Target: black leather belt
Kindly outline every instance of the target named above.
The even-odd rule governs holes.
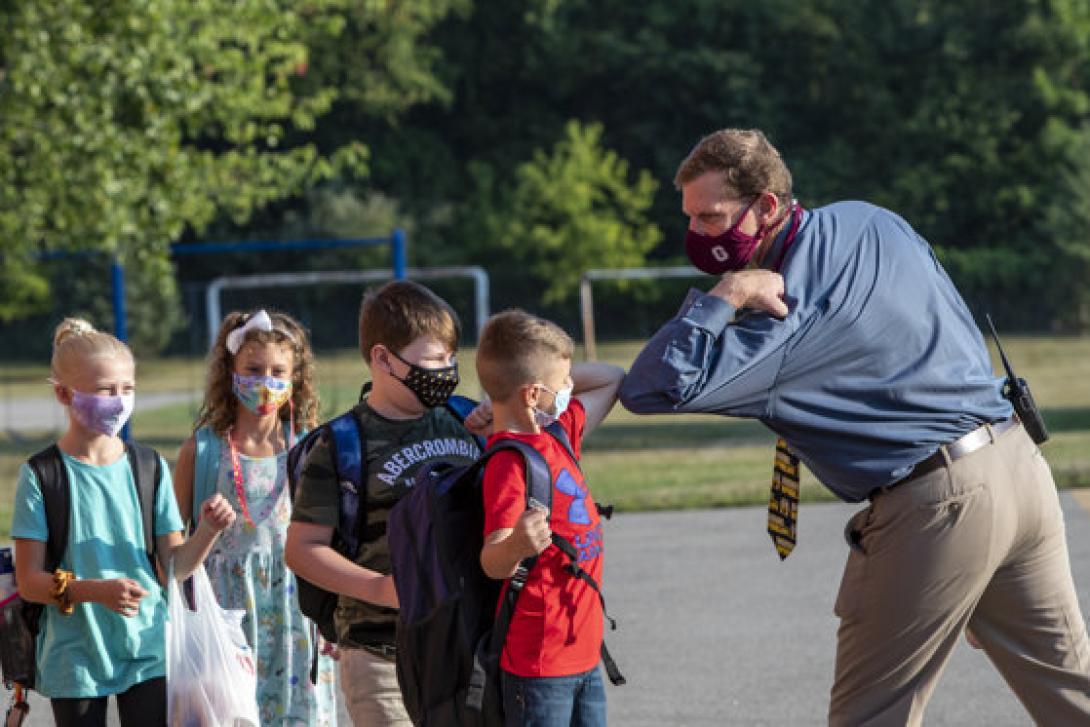
[[[910,474],[905,478],[885,487],[878,488],[872,495],[884,492],[916,479],[945,466],[947,461],[943,454],[944,449],[951,462],[956,461],[980,449],[1020,422],[1015,415],[1006,420],[988,425],[982,425],[951,443],[942,446],[931,455],[917,463]],[[989,425],[992,433],[988,431]]]

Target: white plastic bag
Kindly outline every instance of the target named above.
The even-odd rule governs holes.
[[[256,693],[256,663],[241,626],[244,611],[223,610],[218,604],[205,571],[201,565],[192,574],[195,610],[188,609],[180,587],[172,573],[168,574],[169,619],[167,626],[167,667],[168,723],[171,727],[259,727],[260,721]]]

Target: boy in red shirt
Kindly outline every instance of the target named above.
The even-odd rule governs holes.
[[[576,546],[580,566],[596,581],[601,582],[603,542],[599,515],[579,467],[561,442],[542,428],[558,420],[578,457],[583,436],[603,420],[615,402],[624,370],[611,365],[592,363],[572,365],[573,340],[555,324],[518,310],[493,316],[483,330],[477,356],[479,381],[491,399],[492,433],[488,445],[504,438],[518,439],[534,446],[548,462],[553,485],[551,514],[538,507],[527,509],[527,488],[521,455],[502,451],[489,460],[484,470],[485,543],[480,557],[483,570],[494,579],[509,579],[524,558],[539,556],[518,599],[500,662],[506,726],[511,727],[605,727],[606,701],[599,666],[604,614],[598,594],[586,583],[562,569],[567,559],[549,540],[554,531]],[[487,417],[487,406],[477,416]]]

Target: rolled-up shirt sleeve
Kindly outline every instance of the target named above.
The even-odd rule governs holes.
[[[691,289],[678,313],[655,334],[636,358],[622,384],[618,397],[626,409],[636,413],[698,412],[760,417],[766,416],[770,392],[775,382],[787,343],[790,324],[765,314],[748,310],[738,311],[723,299]]]

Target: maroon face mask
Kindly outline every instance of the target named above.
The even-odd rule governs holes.
[[[748,204],[733,225],[721,234],[714,236],[703,235],[688,229],[685,238],[685,249],[688,257],[695,267],[709,274],[718,275],[743,269],[750,262],[757,247],[767,233],[776,223],[760,226],[753,236],[745,233],[738,229],[759,197]]]

